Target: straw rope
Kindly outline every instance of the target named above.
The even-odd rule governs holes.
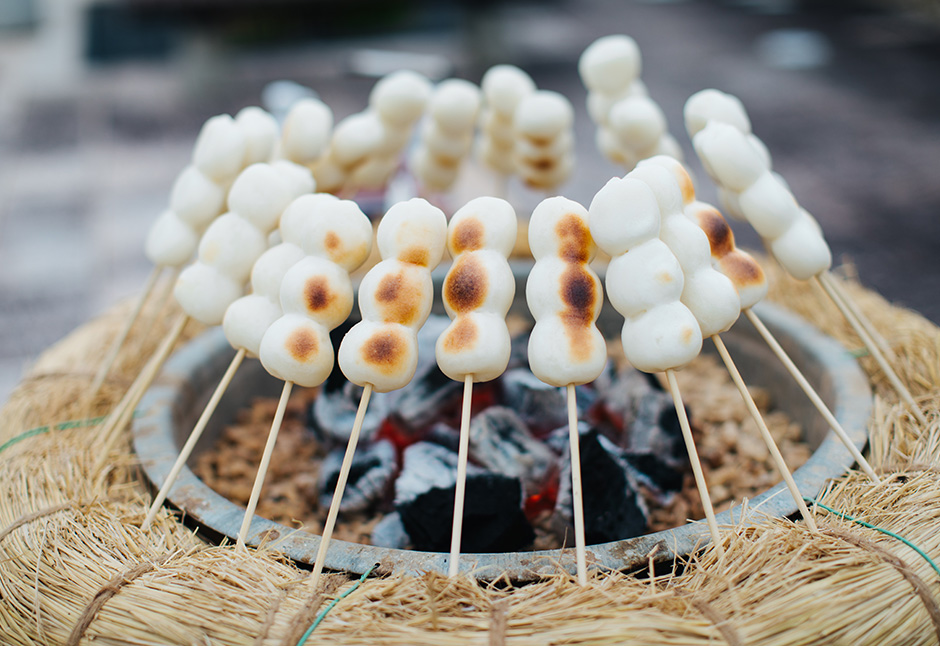
[[[137,467],[125,432],[103,466],[96,464],[101,449],[96,428],[62,423],[107,414],[156,342],[132,338],[90,408],[83,400],[92,373],[122,321],[127,306],[79,329],[41,356],[0,414],[0,539],[0,631],[4,644],[209,644],[243,646],[294,646],[319,613],[323,618],[306,643],[535,646],[547,643],[626,644],[933,644],[940,638],[940,579],[928,561],[898,539],[858,525],[848,517],[904,537],[936,563],[940,557],[940,331],[917,314],[890,306],[880,297],[850,282],[845,286],[892,345],[897,358],[893,366],[928,415],[927,427],[917,425],[869,357],[860,359],[876,391],[869,458],[885,481],[877,487],[863,474],[849,473],[815,497],[835,513],[813,508],[821,532],[813,536],[801,522],[767,518],[750,526],[722,527],[723,557],[712,547],[691,556],[679,567],[642,579],[617,572],[593,573],[584,589],[564,572],[522,587],[505,580],[488,583],[430,573],[420,577],[384,576],[369,578],[324,614],[322,610],[353,586],[346,575],[331,574],[313,591],[306,573],[277,553],[277,541],[240,555],[232,545],[209,545],[168,512],[159,513],[148,533],[140,530],[152,494]],[[860,343],[832,306],[817,293],[772,271],[774,297],[854,350]],[[167,310],[155,324],[164,329],[177,313]],[[7,442],[41,426],[49,430]]]

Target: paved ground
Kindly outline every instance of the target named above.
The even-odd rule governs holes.
[[[820,221],[838,258],[852,259],[866,284],[940,322],[940,305],[935,297],[940,285],[940,222],[940,30],[913,17],[832,9],[798,10],[786,0],[737,3],[573,1],[538,7],[511,4],[468,15],[458,6],[417,9],[407,31],[325,39],[294,39],[278,46],[238,45],[230,30],[185,32],[169,57],[159,62],[129,61],[91,66],[80,64],[80,45],[59,33],[0,33],[0,255],[0,401],[4,400],[23,368],[43,348],[141,286],[150,269],[141,251],[147,226],[166,203],[170,184],[187,161],[198,126],[209,116],[259,102],[260,91],[271,79],[290,78],[316,88],[339,117],[361,109],[373,80],[350,72],[362,65],[361,53],[369,49],[421,53],[426,64],[453,65],[455,74],[477,81],[488,64],[510,61],[528,69],[540,86],[565,92],[576,105],[579,167],[563,194],[584,202],[618,169],[604,162],[593,148],[593,132],[584,110],[584,90],[576,76],[576,56],[595,38],[613,32],[635,36],[644,54],[644,79],[692,156],[681,129],[681,108],[688,95],[710,85],[739,95],[749,108],[756,132],[771,148],[776,168],[787,178],[799,199]],[[757,239],[739,227],[738,237],[754,245]],[[536,196],[519,194],[521,201],[532,203]]]

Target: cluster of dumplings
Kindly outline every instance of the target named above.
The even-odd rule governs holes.
[[[678,159],[682,159],[681,148],[673,136],[669,133],[665,116],[659,106],[648,95],[647,89],[640,79],[641,59],[639,48],[633,39],[624,35],[611,35],[596,40],[580,56],[578,68],[581,79],[588,91],[587,104],[589,116],[596,125],[596,143],[599,150],[611,161],[630,171],[641,160],[658,155],[667,155]]]
[[[418,182],[427,190],[438,192],[447,191],[454,185],[464,159],[468,157],[473,145],[473,137],[481,102],[480,89],[472,83],[461,79],[448,79],[435,88],[428,105],[428,113],[421,130],[418,144],[410,157],[410,168]]]
[[[747,220],[762,238],[777,261],[795,278],[805,280],[827,271],[832,265],[831,251],[817,222],[797,201],[783,179],[771,170],[771,159],[766,147],[750,130],[750,122],[739,100],[714,90],[708,90],[691,97],[685,108],[687,126],[696,152],[705,170],[720,188],[722,198],[729,212]]]
[[[164,267],[180,267],[189,261],[195,252],[201,236],[212,221],[223,212],[228,191],[237,175],[246,167],[254,163],[268,161],[277,143],[278,126],[273,116],[258,107],[249,107],[242,110],[233,118],[228,115],[220,115],[210,118],[203,126],[195,142],[191,161],[176,179],[170,193],[169,208],[159,215],[149,231],[145,244],[145,254],[154,265]]]

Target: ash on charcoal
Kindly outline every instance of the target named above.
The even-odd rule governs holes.
[[[566,394],[564,389],[546,384],[533,375],[527,367],[505,372],[500,380],[503,393],[503,403],[513,409],[525,425],[535,433],[546,432],[562,425],[567,422],[567,409]]]
[[[458,451],[459,443],[459,429],[442,422],[440,422],[433,425],[425,435],[424,440],[444,447],[454,452]]]
[[[404,526],[400,515],[396,511],[388,514],[377,523],[373,529],[370,540],[371,544],[375,546],[396,549],[406,549],[409,545],[409,538]]]
[[[436,362],[435,347],[437,339],[450,324],[450,318],[437,315],[432,315],[418,333],[418,363],[414,378],[403,388],[388,394],[393,396],[393,406],[396,418],[406,427],[415,430],[425,428],[454,408],[459,407],[463,384],[449,378],[441,371]]]
[[[344,495],[340,504],[340,511],[345,513],[365,511],[383,499],[388,489],[397,467],[394,446],[386,440],[380,440],[372,444],[360,447],[354,455]],[[329,508],[335,489],[344,455],[346,449],[337,449],[328,454],[321,464],[319,480],[319,501],[321,508]]]
[[[633,467],[624,457],[622,451],[594,428],[580,435],[581,468],[586,540],[587,544],[598,544],[638,536],[647,531],[649,513],[638,489],[637,476]],[[565,453],[555,510],[556,531],[562,533],[572,526],[572,511],[570,456]]]
[[[405,449],[402,473],[396,482],[396,508],[414,549],[426,551],[447,551],[450,546],[455,490],[457,455],[443,447],[425,442],[419,442]],[[468,465],[465,500],[462,551],[469,553],[509,551],[519,550],[531,543],[534,538],[534,532],[526,519],[522,509],[522,485],[518,479],[486,471],[473,465]]]
[[[308,423],[320,441],[332,445],[345,445],[351,434],[363,389],[348,380],[335,361],[333,369],[321,388],[311,407]],[[376,393],[371,399],[361,428],[361,441],[368,442],[374,437],[382,422],[389,414],[389,399]],[[345,333],[353,326],[347,322],[332,331],[330,336],[333,347],[338,347]]]
[[[552,451],[543,443],[533,437],[526,426],[513,409],[502,407],[491,407],[474,416],[470,424],[470,454],[471,458],[491,471],[517,478],[522,482],[526,496],[531,495],[540,489],[556,459]]]

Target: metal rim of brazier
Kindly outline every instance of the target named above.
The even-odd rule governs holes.
[[[185,439],[234,354],[219,327],[197,337],[174,354],[141,403],[141,413],[133,427],[134,447],[147,477],[158,486],[164,482]],[[871,390],[857,362],[841,345],[791,313],[768,303],[754,308],[818,391],[859,449],[867,443],[867,426],[871,410]],[[846,448],[841,444],[748,322],[742,320],[722,336],[747,383],[768,387],[777,407],[802,424],[807,441],[818,446],[808,461],[793,474],[802,495],[813,498],[829,480],[842,475],[854,461]],[[628,570],[646,565],[652,550],[659,562],[686,555],[710,541],[705,521],[696,521],[673,529],[609,543],[587,546],[588,562],[601,569]],[[332,540],[325,564],[326,568],[361,574],[378,563],[383,570],[417,575],[429,571],[447,572],[449,554],[384,548]],[[461,555],[460,570],[484,580],[505,576],[521,582],[564,571],[575,572],[574,549]],[[198,526],[232,538],[237,535],[245,510],[212,490],[185,466],[167,498]],[[240,369],[193,455],[210,444],[224,425],[232,421],[238,402],[257,394],[277,395],[280,383],[268,375],[257,361],[247,360]],[[297,562],[313,564],[321,537],[255,516],[248,535],[248,545],[275,544],[277,550]],[[718,525],[730,525],[764,517],[790,516],[797,510],[782,481],[741,506],[717,515]],[[622,321],[607,303],[597,324],[609,339],[617,337]],[[524,289],[518,289],[514,308],[525,314]],[[524,283],[524,266],[516,278]]]

